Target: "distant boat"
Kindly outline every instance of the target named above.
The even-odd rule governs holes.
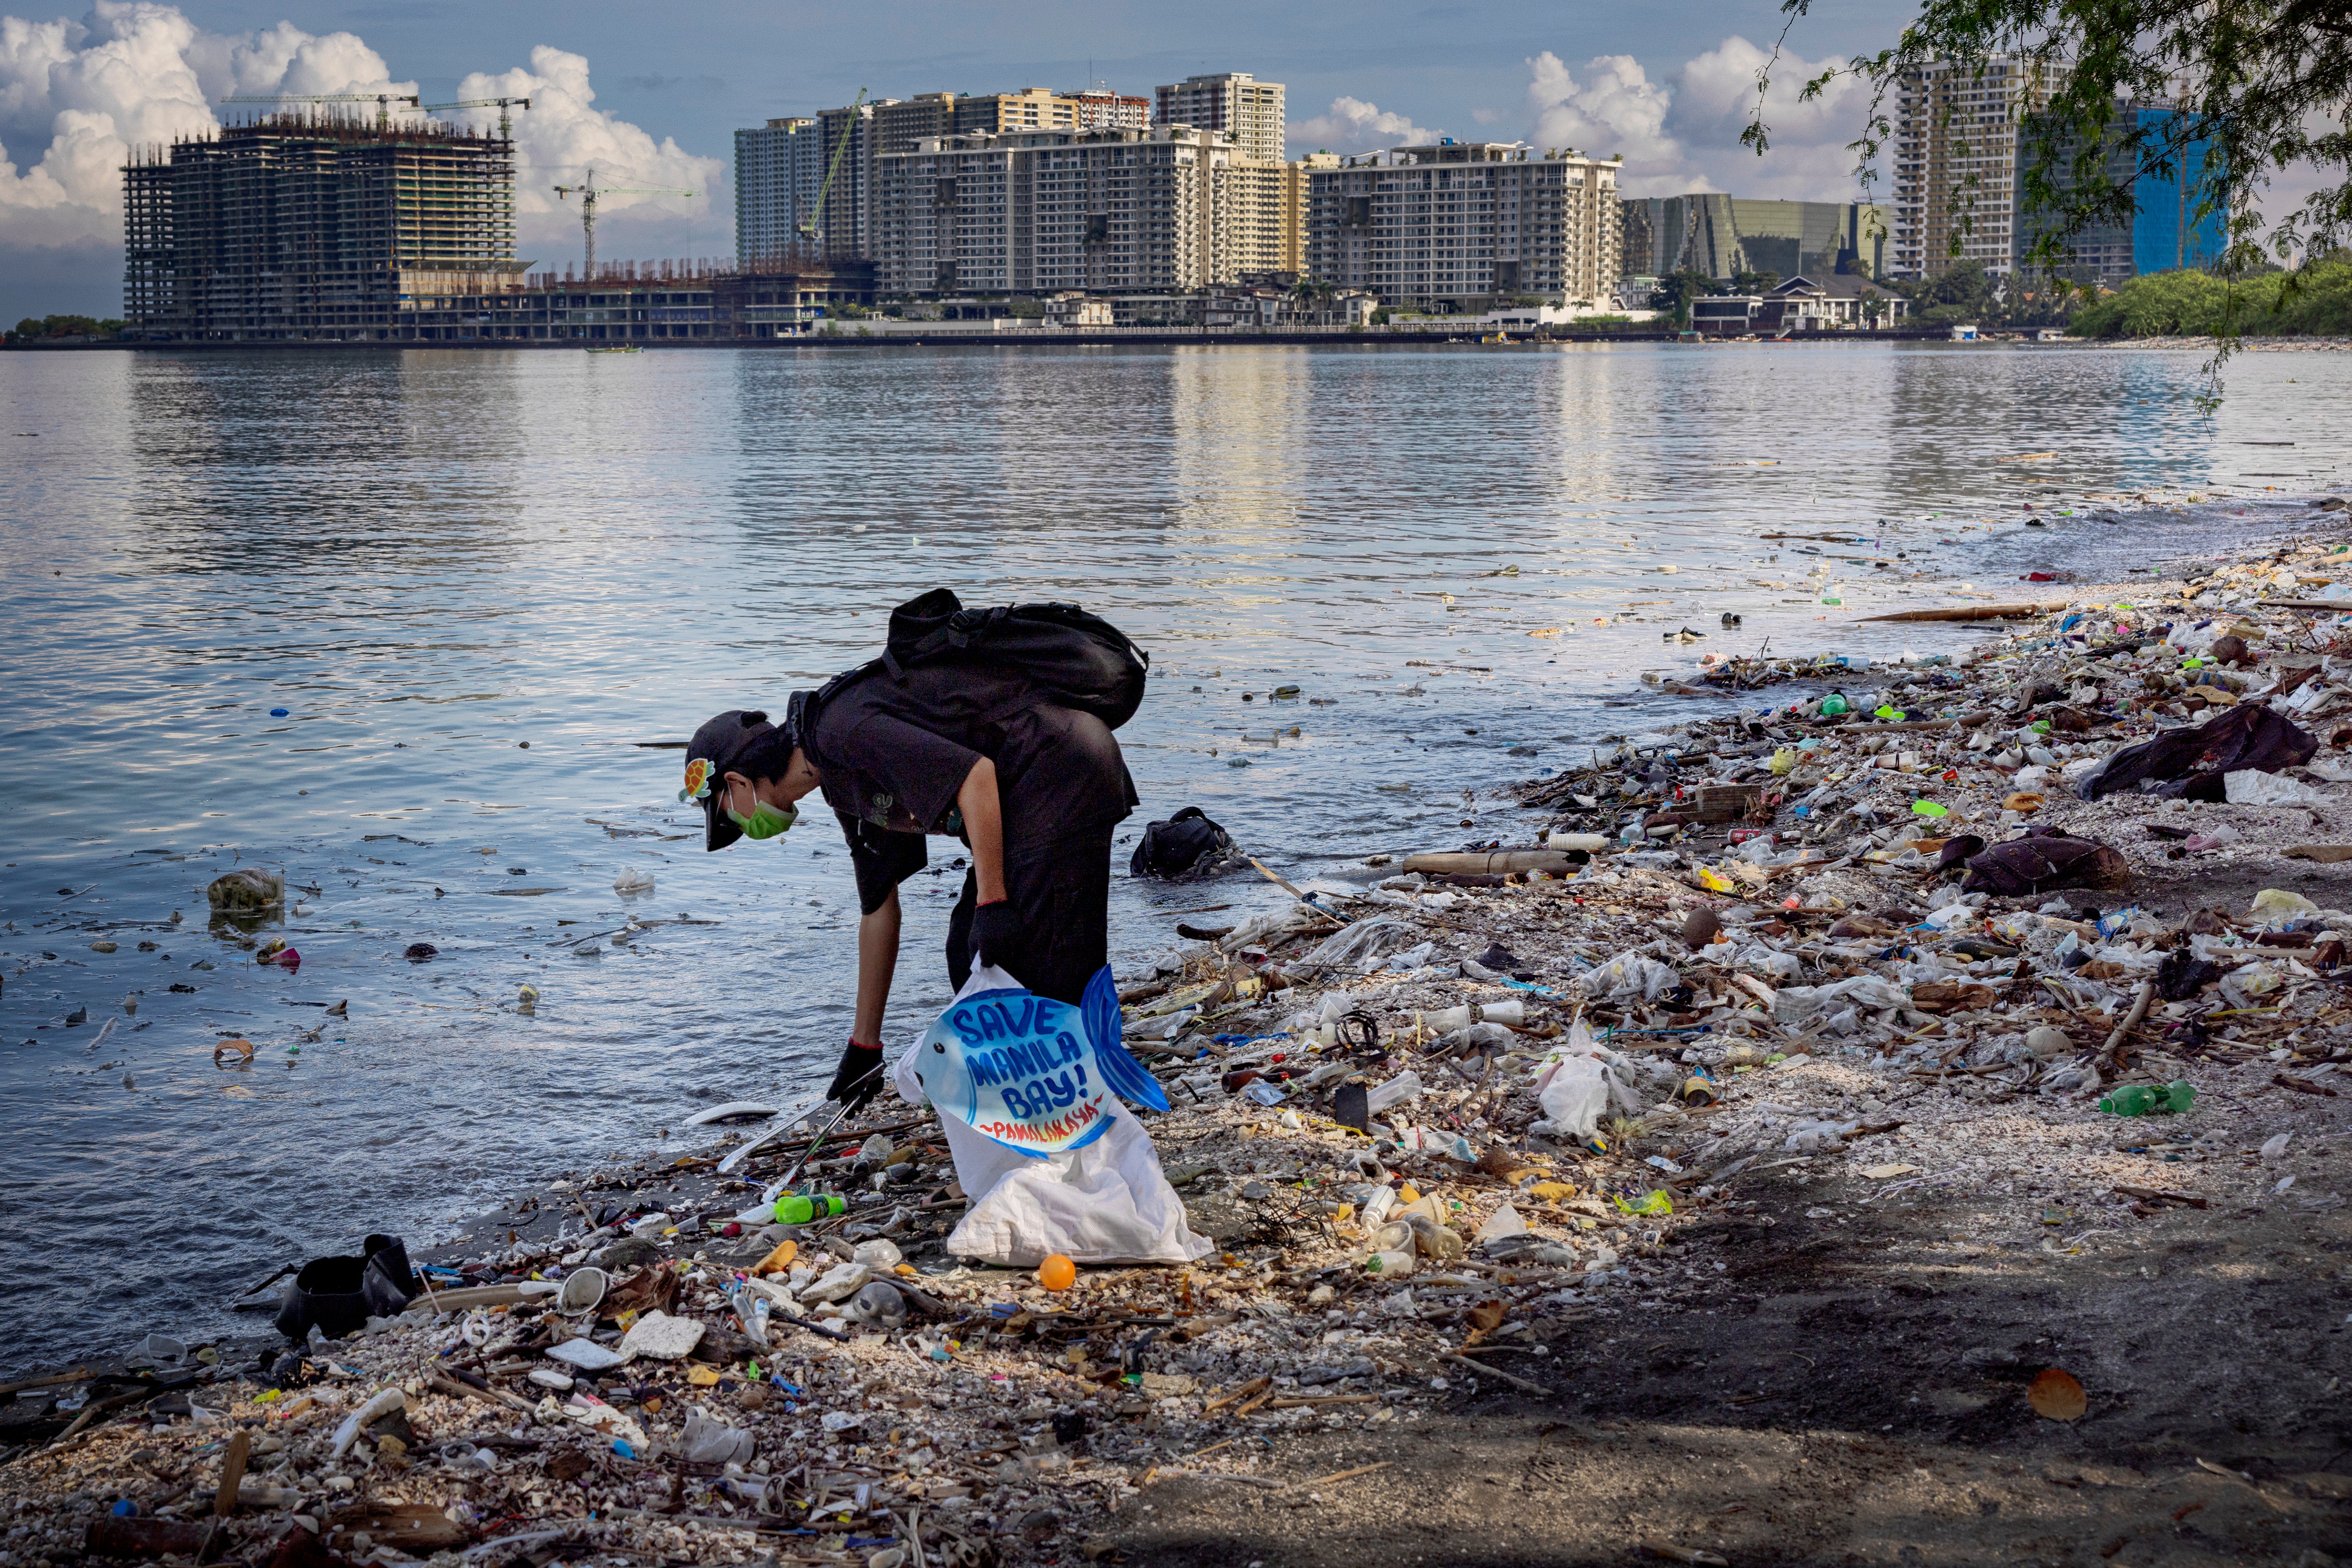
[[[634,344],[623,344],[621,345],[595,346],[587,347],[585,352],[592,353],[636,353],[642,352],[641,346]]]

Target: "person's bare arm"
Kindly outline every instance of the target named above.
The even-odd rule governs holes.
[[[870,1047],[881,1044],[880,1030],[895,972],[901,928],[901,908],[897,889],[893,889],[885,902],[873,912],[863,916],[858,926],[858,973],[852,1041]]]
[[[978,904],[989,904],[1006,898],[1003,870],[1003,840],[1000,794],[993,761],[984,756],[974,764],[956,798],[971,850]]]

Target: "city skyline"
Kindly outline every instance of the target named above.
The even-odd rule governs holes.
[[[535,99],[516,120],[518,227],[525,256],[556,265],[578,248],[578,216],[548,188],[595,166],[599,183],[697,190],[693,199],[608,199],[598,218],[610,255],[723,257],[734,253],[731,142],[734,131],[848,102],[861,84],[875,97],[1079,89],[1098,81],[1135,96],[1198,75],[1236,70],[1288,85],[1289,152],[1363,153],[1444,134],[1624,153],[1631,195],[1736,188],[1743,195],[1852,198],[1843,110],[1785,114],[1773,157],[1760,161],[1736,147],[1737,125],[1775,14],[1759,5],[1717,12],[1703,26],[1526,10],[1523,24],[1407,48],[1342,29],[1345,40],[1267,32],[1261,16],[1230,33],[1250,42],[1223,47],[1213,11],[1154,34],[1134,24],[1110,26],[1096,57],[1003,43],[942,55],[966,26],[908,30],[901,18],[831,53],[794,51],[790,70],[751,86],[740,78],[760,54],[729,43],[730,18],[758,34],[765,26],[722,6],[710,28],[667,34],[654,46],[599,47],[611,35],[595,7],[545,21],[501,12],[456,44],[404,13],[343,3],[283,9],[234,5],[96,9],[81,16],[15,19],[0,75],[0,315],[120,309],[121,168],[131,149],[226,122],[227,91],[333,91],[393,85],[434,102],[509,94]],[[1386,38],[1450,33],[1433,11],[1391,17]],[[697,53],[738,79],[679,75]],[[1843,26],[1862,47],[1875,26],[1850,11]],[[1075,25],[1016,36],[1084,42]],[[877,58],[886,38],[908,45],[901,58]]]

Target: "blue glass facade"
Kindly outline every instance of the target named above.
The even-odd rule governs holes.
[[[2121,108],[2105,140],[2104,178],[2130,184],[2137,211],[2128,225],[2086,224],[2065,237],[2068,269],[2083,279],[2112,287],[2134,276],[2188,268],[2209,268],[2218,263],[2226,244],[2225,222],[2209,173],[2210,142],[2200,137],[2176,152],[2174,171],[2168,177],[2137,170],[2141,161],[2178,125],[2179,110],[2134,105]],[[2036,212],[2023,208],[2028,161],[2041,154],[2032,138],[2020,135],[2016,182],[2021,205],[2014,231],[2016,266],[2023,268],[2042,227]],[[2063,167],[2063,145],[2060,185],[2072,184]],[[2200,207],[2215,199],[2215,209],[2200,214]],[[2134,132],[2147,138],[2143,145],[2134,145]]]
[[[2137,211],[2132,233],[2134,272],[2140,275],[2191,268],[2210,268],[2218,261],[2226,244],[2225,216],[2206,174],[2210,142],[2200,137],[2182,149],[2172,178],[2160,178],[2144,172],[2136,182],[2135,195]],[[2161,135],[2168,123],[2178,119],[2178,110],[2143,108],[2136,110],[2137,127],[2154,135]],[[2200,216],[2199,209],[2210,201],[2213,206]]]

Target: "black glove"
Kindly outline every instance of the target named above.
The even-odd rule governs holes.
[[[883,1087],[883,1051],[881,1046],[863,1046],[853,1040],[847,1045],[827,1094],[827,1100],[847,1105],[853,1114],[874,1098]]]
[[[1018,914],[1007,900],[979,905],[973,914],[972,931],[977,943],[981,962],[1013,972],[1023,954]]]

